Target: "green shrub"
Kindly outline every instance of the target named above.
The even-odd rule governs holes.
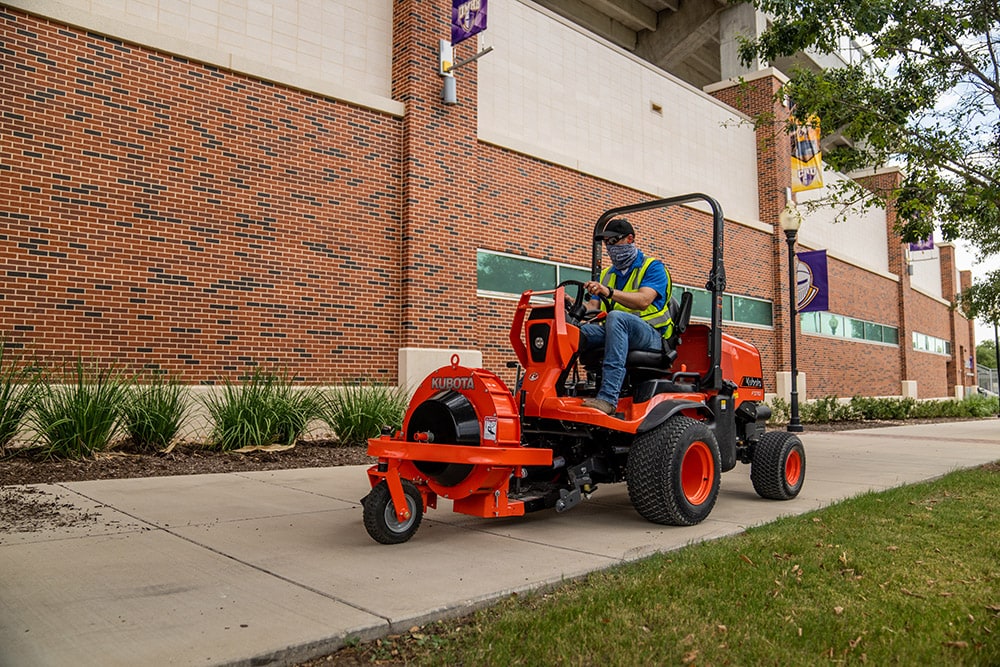
[[[909,415],[912,418],[978,418],[987,417],[996,414],[997,398],[978,395],[970,395],[960,401],[956,400],[949,400],[927,401],[917,403]]]
[[[31,421],[41,441],[40,452],[45,458],[63,458],[80,459],[108,449],[120,430],[120,409],[127,393],[127,384],[120,371],[114,367],[86,369],[82,360],[78,360],[74,371],[58,383],[48,382],[41,386]]]
[[[121,407],[123,427],[133,447],[140,452],[160,451],[168,447],[179,432],[188,412],[187,392],[186,388],[172,380],[156,377],[150,384],[129,386],[124,401]]]
[[[0,339],[0,455],[4,454],[7,446],[20,430],[41,389],[39,377],[35,370],[22,364],[20,358],[11,359],[5,349],[4,342]]]
[[[333,430],[342,445],[357,445],[364,444],[368,438],[376,437],[380,434],[383,427],[389,427],[394,431],[401,428],[408,402],[407,393],[400,388],[376,384],[360,384],[345,386],[327,391],[323,396],[320,416]]]
[[[837,405],[837,398],[834,396],[828,396],[812,401],[808,401],[800,403],[800,419],[802,423],[829,423],[832,419],[832,415]]]
[[[998,414],[998,397],[995,396],[991,397],[978,394],[974,394],[965,398],[962,402],[970,417],[983,418]]]
[[[881,398],[854,396],[851,400],[850,405],[862,419],[871,420],[900,420],[907,419],[918,403],[915,399],[909,397],[901,398]]]
[[[790,404],[781,397],[775,397],[769,405],[772,411],[772,415],[768,421],[770,425],[786,424],[790,419]]]
[[[318,415],[318,395],[315,389],[294,387],[287,375],[259,368],[237,385],[226,378],[220,395],[207,396],[203,401],[213,420],[211,439],[213,445],[225,451],[247,447],[262,447],[270,445],[293,445],[305,430],[309,422]]]

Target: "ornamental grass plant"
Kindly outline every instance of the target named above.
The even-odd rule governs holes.
[[[255,368],[250,375],[237,382],[226,379],[219,393],[201,399],[211,416],[213,424],[210,437],[211,445],[224,451],[273,446],[293,446],[311,421],[318,416],[319,399],[317,390],[311,388],[295,387],[287,374],[264,368]]]
[[[29,422],[36,432],[39,442],[37,451],[43,458],[80,459],[108,449],[121,430],[120,408],[127,395],[128,381],[117,367],[87,366],[78,358],[73,369],[64,373],[62,378],[41,384]]]
[[[172,379],[156,376],[147,384],[136,384],[128,387],[121,409],[123,426],[132,447],[140,453],[151,453],[167,449],[179,433],[188,413],[188,392],[186,388]]]
[[[328,424],[342,445],[364,445],[368,438],[378,437],[384,427],[397,431],[402,427],[404,415],[408,404],[408,394],[403,388],[374,384],[359,383],[327,390],[322,396],[320,411],[320,418]]]
[[[20,358],[11,356],[0,339],[0,455],[5,454],[7,447],[20,431],[30,410],[37,398],[42,385],[36,370],[24,364]]]

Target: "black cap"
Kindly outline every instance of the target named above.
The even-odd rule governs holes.
[[[635,233],[631,224],[625,218],[617,218],[609,221],[605,227],[603,232],[597,234],[595,238],[599,239],[603,239],[629,235]]]

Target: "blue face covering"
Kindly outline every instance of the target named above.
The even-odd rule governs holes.
[[[618,244],[605,247],[613,264],[619,272],[624,273],[628,271],[637,258],[638,252],[638,247],[634,243],[630,244]]]

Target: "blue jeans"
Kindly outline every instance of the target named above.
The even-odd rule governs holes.
[[[607,315],[603,325],[595,324],[586,324],[581,327],[582,350],[604,346],[603,374],[602,381],[597,398],[616,406],[625,374],[625,363],[627,355],[630,350],[658,351],[662,349],[662,334],[637,315],[619,310],[613,310]]]

